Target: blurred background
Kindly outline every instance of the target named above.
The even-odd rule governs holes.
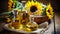
[[[56,28],[56,34],[60,34],[60,4],[59,4],[60,3],[59,0],[36,0],[42,2],[43,4],[48,4],[50,2],[53,8],[55,13],[55,28]],[[0,23],[3,23],[1,22],[1,18],[2,16],[1,16],[1,13],[3,13],[3,12],[8,12],[8,10],[7,9],[9,8],[7,6],[8,6],[8,0],[2,0],[0,1]],[[17,0],[20,1],[20,2],[23,1],[23,0]],[[27,0],[24,0],[24,1],[27,1]],[[1,26],[1,25],[0,25]],[[1,27],[0,28],[1,28]]]

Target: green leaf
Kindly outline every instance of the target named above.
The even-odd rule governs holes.
[[[43,11],[43,15],[46,15],[46,8],[44,8]]]

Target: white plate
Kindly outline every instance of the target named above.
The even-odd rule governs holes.
[[[42,30],[46,30],[42,28],[43,29],[37,29],[36,31],[28,32],[23,31],[19,30],[20,31],[13,29],[9,28],[7,23],[6,25],[5,23],[4,28],[4,29],[15,32],[20,33],[26,33],[24,34],[29,33],[40,33]]]

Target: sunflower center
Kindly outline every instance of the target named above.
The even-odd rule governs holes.
[[[32,6],[30,9],[31,12],[36,12],[37,8],[36,6]]]
[[[48,9],[48,11],[50,14],[51,15],[50,11]]]

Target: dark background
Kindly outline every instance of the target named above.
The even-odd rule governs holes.
[[[6,12],[8,8],[7,9],[8,5],[8,0],[0,0],[0,13],[5,12]]]

